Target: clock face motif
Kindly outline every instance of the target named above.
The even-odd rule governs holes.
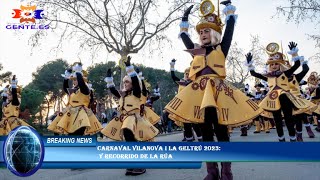
[[[202,16],[205,16],[214,12],[214,6],[210,0],[206,0],[202,2],[200,6],[200,9]]]
[[[268,53],[275,53],[279,51],[279,45],[276,43],[271,43],[267,45],[266,49]]]

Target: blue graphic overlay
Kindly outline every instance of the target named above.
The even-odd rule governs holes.
[[[19,126],[10,132],[10,133],[6,139],[6,141],[1,143],[3,147],[2,156],[7,168],[13,173],[18,176],[24,177],[29,176],[33,174],[41,167],[44,157],[44,146],[42,141],[40,137],[36,131],[32,128],[25,126]]]
[[[314,142],[277,143],[275,142],[233,142],[229,143],[217,142],[97,142],[95,136],[50,136],[42,138],[46,152],[43,162],[42,168],[92,168],[96,169],[103,168],[184,168],[200,168],[203,161],[204,162],[264,162],[268,161],[285,162],[301,161],[308,162],[320,162],[320,154],[314,149],[320,149],[320,143]],[[0,138],[0,145],[6,146],[8,140],[4,143],[5,137]],[[2,156],[0,159],[0,166],[3,165],[4,160]]]

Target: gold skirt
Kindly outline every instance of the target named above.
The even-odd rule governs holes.
[[[312,113],[314,113],[320,115],[320,100],[319,102],[313,101],[314,104],[316,104],[316,108],[312,109],[309,111],[308,110],[308,114],[312,115]]]
[[[295,115],[305,113],[311,115],[312,115],[312,112],[316,111],[316,110],[318,106],[310,101],[309,101],[305,99],[304,100],[306,104],[308,104],[309,107],[307,108],[295,110],[293,111],[293,115]]]
[[[0,136],[8,135],[10,132],[11,131],[15,128],[19,126],[27,126],[32,127],[24,121],[24,120],[17,117],[11,117],[3,119],[0,123]]]
[[[1,120],[0,123],[0,136],[4,136],[8,135],[9,132],[7,128],[7,121],[5,120]]]
[[[309,108],[310,105],[307,100],[301,98],[293,95],[289,92],[285,91],[281,89],[276,89],[278,90],[273,90],[269,91],[269,92],[259,105],[262,108],[267,111],[276,111],[280,109],[281,108],[280,101],[279,97],[284,94],[285,95],[286,95],[293,104],[295,107],[295,111],[299,110],[300,109],[304,109]]]
[[[144,108],[145,112],[144,110],[144,114],[146,118],[147,119],[148,119],[151,124],[154,125],[160,121],[160,116],[159,116],[149,107],[145,106]]]
[[[83,127],[86,127],[84,134],[85,135],[92,135],[98,133],[102,128],[102,126],[94,114],[91,109],[82,106],[74,107],[69,106],[64,112],[59,113],[59,114],[48,127],[48,130],[61,134],[66,134],[73,133],[77,130]]]
[[[260,114],[262,110],[259,106],[238,89],[234,87],[229,83],[219,78],[215,77],[215,75],[206,75],[199,77],[182,90],[167,104],[165,108],[169,113],[179,117],[180,118],[175,119],[178,121],[185,122],[185,121],[193,123],[204,123],[204,109],[208,107],[214,107],[217,109],[218,117],[218,122],[223,125],[231,125],[236,126],[244,124],[248,124],[252,119]]]
[[[168,118],[169,117],[172,121],[173,120],[176,125],[180,127],[184,127],[184,125],[182,124],[187,123],[192,123],[192,122],[184,120],[185,119],[181,118],[174,114],[169,114]]]
[[[148,141],[154,138],[158,133],[158,129],[151,124],[145,117],[142,117],[137,113],[131,115],[116,117],[110,121],[107,125],[101,132],[101,133],[110,138],[114,140],[121,141],[126,139],[123,136],[123,129],[129,129],[134,135],[136,140],[139,141]]]

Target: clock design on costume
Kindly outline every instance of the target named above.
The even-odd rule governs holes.
[[[266,48],[267,52],[267,53],[272,54],[273,54],[279,51],[279,45],[276,43],[269,43]]]
[[[202,1],[200,5],[200,11],[202,15],[202,16],[206,16],[213,13],[215,9],[215,8],[211,1],[209,0],[204,0],[206,1]]]

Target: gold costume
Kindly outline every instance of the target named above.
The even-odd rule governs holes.
[[[4,106],[2,110],[3,110],[3,117],[1,122],[0,123],[0,135],[7,135],[15,128],[19,126],[31,126],[28,124],[23,120],[19,118],[19,106],[12,105],[11,101],[10,103]]]
[[[310,104],[306,102],[307,101],[299,97],[293,95],[290,91],[288,79],[283,72],[279,77],[268,77],[268,84],[270,88],[270,90],[266,96],[259,105],[262,108],[267,111],[276,111],[280,109],[281,108],[280,101],[279,99],[280,95],[285,94],[295,107],[295,109],[302,109],[309,108]]]
[[[85,135],[91,135],[95,134],[100,131],[102,127],[99,121],[96,117],[92,110],[88,108],[88,107],[90,100],[90,96],[84,94],[80,92],[79,88],[75,93],[71,93],[68,104],[67,108],[56,117],[53,121],[48,127],[48,129],[56,133],[62,134],[66,134],[73,133],[77,130],[83,127],[86,127],[84,134]]]
[[[310,101],[318,106],[316,108],[315,110],[310,112],[312,115],[312,112],[317,114],[320,115],[320,99],[318,99],[314,100],[316,99]],[[315,90],[314,91],[311,95],[311,97],[316,96],[316,93],[317,89]]]
[[[148,119],[151,124],[154,125],[159,122],[161,118],[149,107],[147,106],[145,106],[145,104],[147,101],[147,97],[142,95],[141,96],[141,105],[140,107],[144,106],[143,107],[143,115],[144,115],[146,119]]]
[[[204,123],[204,109],[208,107],[216,107],[218,114],[218,122],[223,125],[228,125],[235,126],[247,124],[254,118],[258,116],[262,111],[255,102],[254,102],[238,89],[232,86],[231,84],[224,80],[226,76],[225,62],[225,58],[220,46],[219,46],[208,55],[205,55],[206,49],[199,49],[187,50],[195,55],[191,65],[189,77],[193,82],[188,85],[182,90],[166,105],[165,109],[171,114],[177,116],[176,120],[181,122]],[[197,73],[206,68],[209,68],[217,74],[209,74],[196,77]]]
[[[119,117],[116,117],[110,121],[107,125],[101,132],[101,133],[110,138],[114,140],[124,140],[123,133],[122,129],[129,129],[134,134],[136,141],[148,141],[154,138],[158,133],[158,129],[153,126],[145,116],[140,116],[140,111],[141,99],[136,97],[132,93],[128,95],[120,98],[118,110],[121,113]]]
[[[315,111],[317,109],[317,105],[313,103],[312,102],[307,100],[301,96],[300,88],[299,83],[296,78],[295,75],[292,80],[289,82],[289,86],[291,94],[295,96],[296,97],[300,98],[304,103],[308,105],[308,108],[301,109],[295,110],[293,111],[293,115],[302,114],[302,113],[306,113],[310,115],[313,113],[309,113]]]

